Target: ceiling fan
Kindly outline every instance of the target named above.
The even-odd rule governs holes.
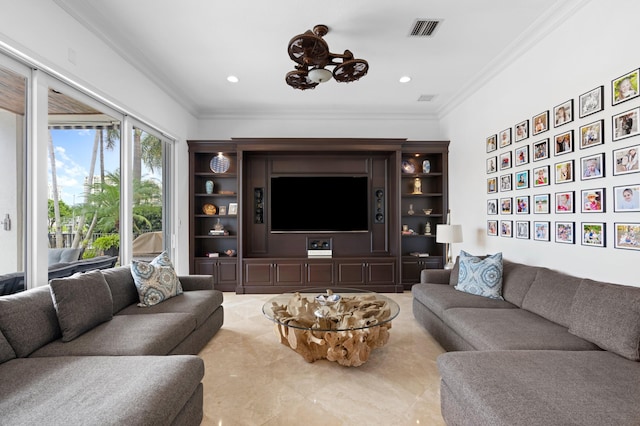
[[[309,30],[292,38],[288,46],[288,52],[291,59],[296,62],[295,70],[288,72],[286,76],[286,83],[294,88],[302,90],[313,89],[321,83],[328,81],[332,77],[339,82],[349,82],[356,81],[367,74],[369,67],[367,61],[360,59],[354,59],[353,53],[346,49],[343,54],[331,53],[327,44],[323,37],[329,30],[326,25],[315,25],[313,31]],[[332,72],[325,67],[335,67]]]

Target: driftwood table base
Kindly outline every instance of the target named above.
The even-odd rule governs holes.
[[[388,342],[392,319],[398,312],[397,304],[389,299],[370,293],[340,297],[328,290],[326,295],[318,295],[313,300],[303,296],[299,293],[295,293],[286,301],[272,301],[265,312],[275,323],[274,330],[282,344],[289,347],[299,354],[308,362],[324,359],[346,366],[359,366],[367,361],[372,350],[383,346]]]
[[[289,347],[299,354],[308,362],[324,359],[334,361],[343,366],[360,366],[368,360],[371,350],[383,346],[388,342],[391,323],[389,322],[382,325],[364,329],[341,331],[318,331],[298,329],[279,324],[275,324],[275,331],[282,344]]]

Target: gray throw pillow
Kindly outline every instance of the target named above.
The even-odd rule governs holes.
[[[66,263],[78,261],[81,250],[81,248],[65,248],[65,250],[64,248],[60,257],[60,262],[62,263]]]
[[[634,361],[640,361],[640,288],[606,283],[584,279],[580,284],[573,300],[571,308],[569,332],[593,343],[604,349],[612,352]]]
[[[43,286],[6,296],[0,297],[0,329],[15,352],[18,358],[26,357],[39,348],[61,337],[61,333],[51,295],[49,286]]]
[[[51,279],[50,284],[51,292],[62,334],[62,341],[67,342],[73,340],[87,331],[104,322],[112,319],[112,313],[113,305],[111,293],[101,271],[92,271],[86,273],[58,279]]]

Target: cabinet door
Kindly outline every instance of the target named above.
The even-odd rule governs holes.
[[[320,285],[333,285],[334,269],[333,262],[327,262],[325,263],[310,263],[306,264],[306,283],[313,286]]]
[[[218,264],[218,272],[217,281],[221,284],[230,284],[235,285],[237,282],[237,260],[220,260]]]
[[[213,275],[215,278],[215,265],[217,261],[216,259],[196,259],[194,263],[194,274],[199,275]]]
[[[367,284],[395,284],[395,263],[392,261],[376,261],[369,260],[367,263]]]
[[[278,285],[295,285],[302,286],[304,278],[303,267],[303,262],[288,262],[284,263],[280,262],[275,264],[275,278],[274,282]]]
[[[246,285],[264,285],[268,286],[272,285],[272,263],[268,262],[262,263],[257,263],[252,262],[250,263],[245,263],[244,268],[244,281]]]
[[[418,283],[420,279],[420,272],[424,267],[419,260],[415,258],[411,258],[407,259],[403,258],[402,261],[402,282],[404,283],[411,284]]]
[[[346,262],[340,261],[337,266],[338,270],[338,274],[337,285],[363,285],[366,283],[365,264],[362,262]]]

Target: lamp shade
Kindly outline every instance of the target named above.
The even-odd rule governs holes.
[[[322,83],[327,81],[331,79],[332,77],[332,72],[323,68],[314,68],[308,72],[308,76],[310,80],[311,80],[315,83]]]
[[[436,242],[441,243],[459,243],[463,242],[462,231],[461,225],[438,224],[436,230]]]

